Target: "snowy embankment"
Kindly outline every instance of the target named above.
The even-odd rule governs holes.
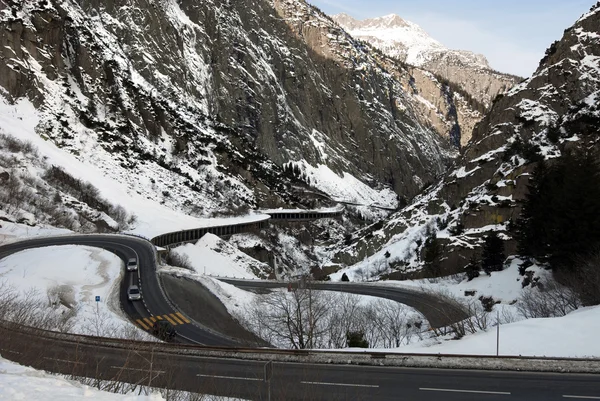
[[[174,248],[173,252],[187,260],[195,272],[215,276],[246,279],[266,278],[266,272],[270,270],[269,266],[254,259],[239,250],[235,247],[220,239],[218,236],[208,233],[194,244],[187,244]]]
[[[125,395],[104,392],[79,383],[16,364],[5,360],[0,357],[0,400],[47,400],[78,401],[84,399],[99,401],[160,401],[164,399],[158,394],[144,395],[129,394]]]
[[[600,354],[600,344],[597,339],[600,331],[600,306],[579,309],[563,317],[529,319],[517,322],[500,325],[500,335],[499,356],[525,356],[579,358],[598,358]],[[496,327],[490,327],[487,331],[466,336],[459,340],[449,340],[428,347],[421,344],[413,344],[397,349],[398,352],[417,353],[479,355],[496,355],[497,337]]]

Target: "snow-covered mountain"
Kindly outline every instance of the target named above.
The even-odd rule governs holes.
[[[386,205],[395,207],[397,195],[409,198],[443,171],[454,154],[448,138],[454,123],[442,110],[452,108],[452,100],[432,112],[443,117],[438,132],[420,112],[421,99],[405,91],[404,84],[387,72],[365,47],[316,10],[300,0],[257,1],[250,9],[243,3],[218,0],[204,2],[164,0],[151,3],[139,0],[126,4],[96,1],[53,1],[0,3],[1,44],[0,75],[1,95],[8,109],[18,104],[33,110],[35,120],[30,125],[39,135],[137,193],[153,201],[194,215],[205,216],[215,213],[234,213],[259,206],[273,207],[314,202],[305,195],[292,194],[292,189],[312,187],[338,199],[339,195],[329,188],[343,188],[350,177],[370,188],[366,197],[348,200],[367,204],[369,198],[385,198]]]
[[[458,85],[480,102],[488,106],[496,95],[505,91],[517,83],[519,78],[493,71],[484,55],[478,54],[464,50],[455,50],[449,49],[433,38],[417,24],[403,19],[399,15],[392,14],[382,17],[360,20],[343,13],[332,16],[333,20],[345,29],[354,37],[366,41],[390,56],[408,64],[426,69]]]
[[[569,153],[591,154],[598,159],[598,134],[600,126],[600,2],[590,12],[585,14],[571,27],[565,30],[563,38],[551,45],[533,76],[497,98],[489,111],[474,131],[473,138],[453,167],[442,180],[435,183],[408,206],[384,224],[379,224],[356,234],[352,243],[334,251],[333,262],[352,266],[350,270],[363,271],[381,266],[388,267],[392,277],[406,277],[412,275],[444,275],[462,272],[472,255],[480,253],[483,235],[492,231],[498,231],[504,240],[508,255],[516,251],[514,223],[519,216],[526,196],[531,175],[540,160],[559,160]],[[436,261],[440,270],[436,272],[422,270],[426,254],[425,247],[436,243]]]
[[[386,53],[407,63],[416,66],[424,66],[433,60],[441,57],[443,53],[451,54],[464,63],[480,68],[491,69],[485,56],[467,51],[450,50],[433,38],[417,24],[403,19],[395,13],[381,17],[362,20],[356,20],[347,14],[343,13],[331,17],[353,36],[367,41]]]

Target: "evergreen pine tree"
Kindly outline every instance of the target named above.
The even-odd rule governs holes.
[[[475,278],[480,276],[480,264],[475,255],[473,255],[470,259],[468,264],[465,266],[465,270],[468,281],[470,281],[474,279]]]
[[[438,238],[437,237],[435,232],[431,232],[425,242],[423,252],[423,260],[425,264],[425,268],[428,274],[433,277],[438,277],[441,273],[440,259],[442,255],[442,247]]]
[[[497,232],[493,231],[485,239],[482,256],[482,269],[489,275],[493,271],[500,271],[503,269],[503,265],[506,258],[504,251],[504,241],[498,236]]]
[[[347,346],[349,347],[358,348],[368,348],[369,346],[368,342],[364,337],[364,332],[358,331],[350,331],[346,333],[347,342]]]
[[[593,156],[588,154],[580,155],[566,153],[563,157],[550,166],[540,162],[530,179],[529,192],[524,203],[521,215],[516,225],[517,231],[516,235],[520,254],[533,257],[541,261],[549,262],[554,269],[573,269],[575,259],[591,252],[600,241],[600,169]]]

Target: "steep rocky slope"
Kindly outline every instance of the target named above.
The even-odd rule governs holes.
[[[335,198],[350,178],[367,189],[352,200],[365,203],[378,202],[396,206],[396,194],[411,198],[443,171],[453,155],[447,137],[441,137],[419,113],[419,101],[373,58],[369,49],[349,36],[335,24],[301,0],[256,0],[252,4],[218,0],[201,2],[168,0],[101,1],[49,0],[19,2],[0,0],[0,83],[2,97],[15,108],[30,101],[36,109],[37,133],[150,199],[197,215],[262,206],[274,206],[302,202],[302,196],[292,196],[291,186],[314,186]]]
[[[442,180],[431,187],[385,224],[373,226],[356,235],[340,250],[332,250],[332,262],[339,264],[356,264],[351,268],[360,270],[370,266],[384,266],[378,273],[401,277],[412,275],[434,275],[461,272],[473,253],[479,253],[482,235],[492,230],[500,232],[509,254],[515,251],[511,222],[519,216],[530,175],[538,160],[558,158],[568,149],[588,149],[598,154],[598,134],[600,127],[600,2],[565,32],[563,38],[551,46],[534,75],[495,101],[490,111],[476,128],[472,140],[455,166]],[[436,259],[437,271],[422,270],[426,248],[435,237],[439,246]]]
[[[491,68],[485,56],[468,51],[449,49],[427,34],[421,27],[394,14],[382,17],[362,20],[357,20],[346,14],[333,15],[332,19],[349,32],[352,36],[367,42],[379,49],[385,54],[408,64],[433,73],[442,79],[452,83],[466,93],[474,102],[470,105],[471,110],[482,112],[491,105],[492,101],[498,94],[506,91],[516,84],[520,79],[511,75],[499,73]],[[473,124],[467,124],[464,130],[462,145],[466,144],[471,136]],[[434,97],[439,96],[437,92],[425,89],[423,97]],[[464,115],[469,113],[460,113]]]

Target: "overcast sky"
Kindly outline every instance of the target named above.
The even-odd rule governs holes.
[[[493,69],[526,77],[531,75],[537,67],[546,50],[552,42],[561,38],[564,30],[569,27],[595,4],[594,0],[412,0],[306,0],[328,14],[346,13],[358,19],[372,18],[394,13],[405,19],[418,24],[434,38],[449,48],[469,50],[486,55]]]

